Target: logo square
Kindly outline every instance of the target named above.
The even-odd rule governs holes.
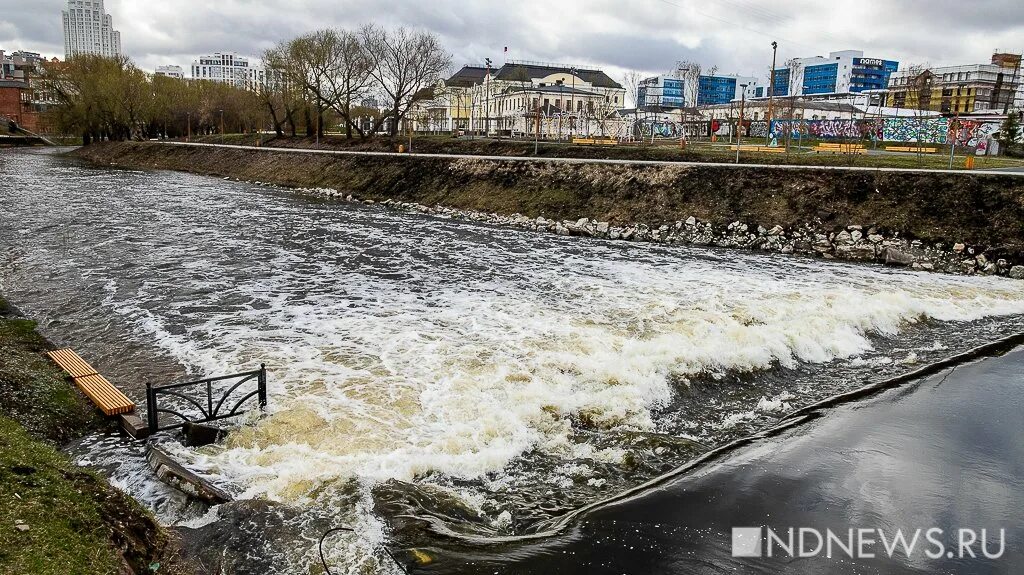
[[[763,532],[761,527],[734,527],[732,530],[732,556],[739,558],[758,558],[762,557],[762,536]]]

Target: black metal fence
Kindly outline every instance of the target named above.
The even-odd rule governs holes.
[[[256,397],[260,409],[266,408],[267,400],[267,381],[265,365],[261,364],[259,370],[189,382],[158,386],[147,384],[147,413],[150,433],[181,428],[188,422],[199,423],[215,421],[225,419],[246,413],[249,409],[243,409],[243,404]],[[161,425],[160,414],[167,414],[175,417],[177,422],[172,425]],[[214,383],[236,381],[223,393],[214,389]],[[244,385],[255,380],[255,389],[248,392],[235,393]],[[205,396],[205,401],[197,400],[194,392],[198,388]],[[215,404],[214,392],[221,394]],[[228,410],[224,410],[227,405],[232,407]]]

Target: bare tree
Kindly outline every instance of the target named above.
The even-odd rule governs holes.
[[[284,126],[288,125],[291,135],[296,136],[296,115],[303,105],[302,92],[303,82],[297,81],[293,66],[293,62],[289,56],[289,43],[283,43],[266,51],[263,56],[265,71],[265,81],[257,86],[256,90],[268,112],[276,135],[284,136]]]
[[[400,28],[390,31],[374,26],[365,26],[360,33],[366,53],[372,55],[370,74],[377,88],[389,104],[388,113],[377,120],[371,133],[376,132],[385,118],[391,117],[390,133],[393,138],[398,134],[399,124],[415,102],[415,97],[424,88],[435,84],[451,65],[451,55],[444,50],[436,36],[429,32]]]
[[[329,53],[333,63],[326,76],[328,91],[327,97],[331,105],[346,123],[346,137],[351,138],[354,130],[360,130],[353,120],[351,112],[354,103],[359,102],[369,89],[372,77],[373,57],[368,53],[366,45],[362,42],[361,35],[347,30],[339,30],[333,32],[330,38]]]
[[[686,103],[690,102],[690,109],[695,109],[699,107],[700,83],[702,76],[712,76],[717,73],[717,65],[705,70],[699,62],[691,61],[682,61],[677,64],[676,77],[683,82],[683,101],[680,112],[680,134],[681,140],[686,137],[686,122],[689,115]]]
[[[802,137],[804,122],[802,117],[795,120],[795,112],[797,105],[797,97],[791,93],[795,90],[789,90],[790,94],[785,101],[785,112],[787,120],[786,141],[786,152],[789,153],[794,126],[794,123],[797,127],[799,137]],[[802,77],[802,73],[803,65],[799,59],[794,58],[786,61],[785,66],[788,72],[788,76],[792,82],[794,78]]]

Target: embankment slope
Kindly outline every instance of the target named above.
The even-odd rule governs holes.
[[[653,228],[691,218],[718,226],[741,221],[752,228],[780,226],[787,230],[810,229],[830,236],[855,225],[882,235],[920,241],[922,245],[965,243],[966,251],[1014,261],[1024,261],[1024,177],[983,174],[797,169],[721,166],[564,163],[457,158],[319,155],[272,151],[162,145],[157,143],[116,142],[96,144],[75,151],[76,155],[100,164],[178,170],[291,186],[331,188],[366,199],[448,206],[453,208],[573,221],[583,218],[624,226],[643,223]]]

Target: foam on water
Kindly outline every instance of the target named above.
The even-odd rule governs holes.
[[[370,511],[370,489],[389,479],[435,483],[480,516],[488,513],[487,495],[527,485],[544,471],[515,464],[543,457],[551,471],[533,484],[596,491],[623,486],[606,472],[629,455],[630,444],[581,440],[579,430],[612,439],[622,432],[666,433],[669,414],[682,422],[669,433],[675,438],[719,439],[715,430],[736,429],[798,403],[808,387],[754,391],[748,402],[717,414],[704,429],[698,413],[667,414],[689,383],[713,386],[739,373],[763,372],[777,366],[798,369],[844,358],[858,375],[916,360],[951,344],[927,333],[927,342],[872,355],[872,344],[925,322],[969,322],[991,317],[1024,314],[1024,283],[995,278],[961,278],[769,256],[570,239],[298,198],[290,192],[180,174],[82,169],[66,160],[26,154],[0,168],[13,185],[0,191],[0,236],[13,254],[0,275],[3,288],[70,344],[91,352],[117,382],[139,383],[183,369],[195,376],[230,374],[265,362],[270,372],[269,416],[232,435],[227,446],[177,450],[193,469],[227,481],[244,497],[265,497],[319,509],[360,527],[359,536],[339,536],[331,551],[352,574],[376,562],[375,545],[384,540],[383,525]],[[111,475],[139,497],[168,499],[137,479],[142,463],[122,466]],[[293,560],[296,571],[314,561],[316,532]],[[504,509],[482,519],[497,529],[511,526]],[[483,491],[438,481],[438,477],[479,480]],[[710,394],[708,407],[726,405],[727,399]],[[213,518],[190,519],[197,526]]]
[[[857,356],[871,348],[870,333],[896,334],[902,325],[924,319],[970,321],[987,315],[1024,313],[1024,286],[1008,280],[875,272],[869,269],[744,269],[740,266],[666,257],[656,263],[590,260],[553,268],[529,268],[529,277],[504,282],[472,281],[411,293],[400,280],[349,277],[341,291],[321,284],[346,273],[321,260],[322,276],[281,272],[258,287],[274,294],[261,308],[209,319],[175,335],[160,329],[158,321],[127,304],[118,308],[183,362],[207,372],[219,365],[240,365],[259,357],[271,367],[271,416],[232,437],[226,449],[209,448],[188,454],[194,466],[209,473],[229,477],[249,495],[302,503],[325,484],[347,479],[409,481],[432,472],[470,479],[504,468],[519,455],[535,450],[566,459],[617,457],[572,441],[572,423],[582,420],[596,429],[653,429],[652,412],[671,400],[675,382],[703,373],[749,371]],[[243,288],[241,298],[260,299],[260,292]],[[301,289],[309,293],[298,299],[287,295]]]

